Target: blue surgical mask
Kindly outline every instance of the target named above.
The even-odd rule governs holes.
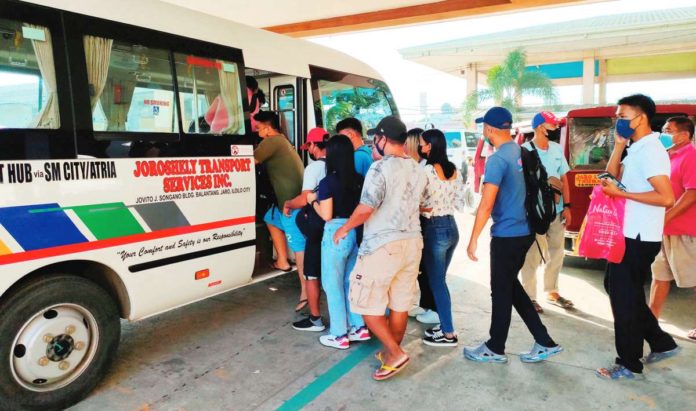
[[[628,139],[635,133],[635,129],[630,127],[630,124],[633,119],[618,119],[616,123],[616,132],[619,136],[623,138]]]
[[[668,150],[674,147],[673,138],[674,137],[670,134],[666,133],[661,133],[659,137],[659,139],[663,146]]]

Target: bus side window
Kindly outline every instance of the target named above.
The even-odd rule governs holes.
[[[180,108],[184,132],[191,134],[240,135],[245,134],[244,116],[242,102],[242,96],[238,64],[218,59],[211,59],[190,55],[175,53],[175,59],[179,97],[181,104]]]
[[[0,18],[0,129],[59,129],[60,125],[56,77],[50,31],[44,27]]]
[[[94,36],[84,36],[84,43],[93,126],[94,132],[131,132],[174,133],[178,132],[178,120],[175,107],[174,86],[172,74],[172,62],[168,51]]]

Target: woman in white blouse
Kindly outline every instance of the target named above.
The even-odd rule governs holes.
[[[428,281],[433,294],[440,319],[440,325],[425,331],[424,343],[433,346],[456,346],[458,342],[453,325],[450,294],[445,280],[446,274],[459,239],[458,229],[453,215],[455,210],[465,211],[465,188],[463,179],[453,163],[448,160],[446,149],[446,138],[440,130],[432,129],[426,131],[421,135],[419,149],[426,161],[425,172],[428,178],[428,187],[421,209],[424,241],[423,262]]]

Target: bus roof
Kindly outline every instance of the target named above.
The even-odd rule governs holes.
[[[382,79],[378,72],[368,65],[350,56],[336,50],[303,40],[292,38],[174,5],[154,0],[130,0],[108,1],[82,0],[21,0],[26,2],[118,22],[142,27],[231,47],[242,49],[246,67],[306,78],[310,78],[309,66],[312,65],[369,77],[378,79]]]
[[[602,117],[614,117],[616,112],[616,105],[611,106],[607,106],[570,110],[567,114],[567,118],[579,118]],[[657,114],[668,113],[683,113],[690,116],[696,115],[696,104],[657,104],[656,109]]]

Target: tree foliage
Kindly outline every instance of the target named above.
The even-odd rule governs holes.
[[[555,106],[557,102],[557,95],[551,79],[541,72],[527,70],[526,53],[522,48],[511,51],[502,64],[492,67],[487,74],[487,88],[475,91],[468,96],[464,104],[465,122],[470,123],[480,104],[486,101],[493,100],[494,104],[509,109],[516,121],[522,108],[522,97],[540,97],[547,106]]]

